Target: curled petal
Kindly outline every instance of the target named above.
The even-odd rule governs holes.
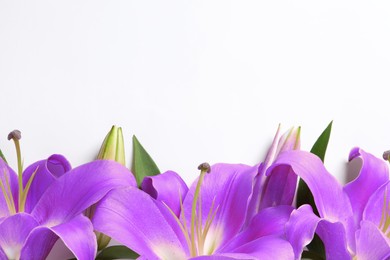
[[[178,217],[180,213],[180,198],[182,202],[183,201],[188,191],[188,187],[180,176],[176,173],[172,171],[169,171],[162,174],[154,176],[148,176],[144,178],[142,184],[141,183],[142,190],[149,194],[155,199],[163,202],[172,209],[173,213],[174,212]]]
[[[316,216],[309,205],[303,205],[292,213],[289,221],[286,225],[286,236],[294,249],[295,258],[300,259],[304,247],[310,243],[313,238],[315,233],[319,235],[325,246],[326,252],[326,259],[350,259],[350,254],[347,247],[347,242],[345,229],[341,222],[332,223]]]
[[[25,212],[30,213],[33,209],[36,204],[46,190],[53,182],[55,180],[60,177],[71,169],[71,165],[64,156],[56,154],[52,154],[48,159],[39,161],[27,167],[23,173],[23,185],[25,186],[31,177],[34,172],[36,172],[34,178],[32,182],[27,196],[25,208]]]
[[[326,259],[332,260],[345,259],[350,259],[350,251],[354,251],[354,248],[350,248],[347,242],[347,236],[346,232],[345,227],[342,223],[338,222],[333,223],[326,220],[321,220],[318,224],[316,231],[319,236],[325,245]],[[355,247],[355,244],[352,244],[351,247]]]
[[[311,242],[314,236],[320,218],[314,214],[312,209],[310,205],[304,205],[293,211],[289,220],[286,226],[286,237],[293,247],[296,259],[300,259],[304,248],[306,246]]]
[[[179,237],[174,228],[170,225],[174,223],[166,220],[166,215],[161,213],[161,208],[156,205],[162,203],[153,199],[147,194],[135,188],[130,187],[126,189],[117,189],[110,192],[102,201],[97,204],[95,214],[92,220],[94,226],[96,230],[109,236],[130,248],[146,259],[186,259],[188,255],[188,249],[184,237]]]
[[[364,208],[370,196],[382,185],[389,180],[389,174],[388,167],[386,162],[358,148],[355,148],[351,150],[349,157],[349,161],[356,160],[362,160],[362,166],[359,174],[357,178],[345,186],[344,189],[350,199],[354,215],[355,223],[358,225],[361,221]]]

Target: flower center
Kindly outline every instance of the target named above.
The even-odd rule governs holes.
[[[189,220],[190,226],[187,225],[187,221],[185,216],[183,202],[180,194],[180,201],[181,213],[182,221],[180,221],[173,211],[166,205],[168,209],[174,217],[180,228],[186,240],[187,245],[190,250],[191,257],[194,257],[207,254],[208,255],[212,254],[215,250],[215,246],[205,248],[206,241],[207,235],[210,230],[211,225],[215,217],[218,210],[218,207],[214,209],[215,197],[213,200],[205,221],[203,225],[202,221],[202,207],[201,192],[201,188],[205,175],[210,172],[210,165],[207,163],[202,163],[198,168],[201,172],[197,185],[195,189],[191,210],[191,219]]]
[[[17,156],[18,174],[18,203],[19,204],[15,205],[15,199],[13,195],[10,183],[8,170],[5,167],[4,170],[1,174],[3,174],[4,180],[0,179],[0,187],[4,197],[10,214],[12,215],[18,212],[24,212],[28,192],[30,188],[32,182],[38,169],[38,166],[37,168],[30,177],[24,188],[23,185],[23,179],[22,175],[23,171],[23,165],[21,156],[21,152],[19,140],[21,139],[21,132],[18,130],[13,130],[8,136],[8,140],[13,140],[14,142]]]

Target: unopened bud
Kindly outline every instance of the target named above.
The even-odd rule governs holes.
[[[123,165],[125,165],[125,158],[124,143],[122,131],[121,127],[113,126],[112,127],[110,131],[105,138],[100,149],[97,159],[108,160],[113,160],[122,164]]]

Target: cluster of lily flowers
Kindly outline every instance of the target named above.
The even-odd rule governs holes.
[[[46,259],[57,240],[61,240],[78,260],[127,258],[150,259],[303,259],[390,259],[390,207],[388,153],[381,159],[359,148],[353,148],[349,155],[349,161],[358,161],[354,179],[345,185],[339,183],[334,176],[327,171],[323,163],[331,129],[331,123],[320,136],[310,152],[300,150],[300,128],[293,128],[281,135],[279,127],[265,160],[253,166],[221,163],[210,166],[207,162],[199,165],[199,175],[189,187],[175,171],[161,173],[152,159],[134,136],[132,170],[125,168],[124,142],[121,128],[114,126],[106,136],[96,160],[72,169],[65,156],[54,154],[23,169],[20,145],[21,133],[15,129],[7,138],[15,143],[17,155],[17,173],[11,168],[0,150],[0,259]],[[111,238],[120,245],[108,246]]]

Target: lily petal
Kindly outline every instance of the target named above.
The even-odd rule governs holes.
[[[0,259],[8,259],[7,255],[5,253],[0,246]]]
[[[294,199],[297,182],[297,175],[292,171],[291,167],[287,166],[281,166],[274,169],[271,174],[267,179],[264,185],[262,198],[259,209],[261,209],[278,205],[292,205],[293,199]]]
[[[355,249],[355,226],[353,218],[352,208],[348,197],[338,182],[325,168],[321,160],[316,156],[308,152],[302,151],[289,151],[281,154],[273,166],[271,166],[269,170],[270,174],[279,167],[284,167],[287,165],[291,166],[293,172],[303,179],[310,189],[313,195],[316,206],[321,217],[337,226],[340,221],[345,228],[349,246],[353,252]]]
[[[363,220],[368,220],[376,225],[376,226],[380,226],[381,220],[386,216],[385,212],[389,210],[388,206],[390,202],[390,181],[389,181],[383,185],[372,194],[367,203],[363,213]],[[384,205],[386,205],[385,209]],[[386,198],[386,203],[385,201]]]
[[[256,256],[258,260],[259,259],[269,260],[280,259],[294,259],[294,252],[292,247],[288,241],[279,237],[275,236],[266,236],[259,238],[248,243],[236,249],[234,252],[241,253],[246,253],[252,256]]]
[[[3,185],[8,195],[6,196],[10,197],[9,191],[8,191],[7,187],[7,183],[9,183],[13,199],[13,203],[17,206],[18,200],[18,184],[17,175],[0,157],[0,181]],[[9,216],[10,214],[6,201],[5,197],[1,189],[0,190],[0,218]]]
[[[390,243],[389,239],[385,237],[382,233],[372,222],[366,221],[361,221],[361,228],[357,234],[356,238],[357,240],[357,254],[358,259],[366,260],[377,259],[390,259]]]
[[[38,224],[31,216],[25,213],[19,213],[6,218],[0,225],[0,247],[8,259],[19,259],[20,253],[25,241],[29,234]]]
[[[31,212],[34,207],[42,195],[46,190],[53,182],[55,180],[71,169],[71,165],[65,157],[57,154],[52,154],[48,159],[39,161],[27,167],[23,173],[23,185],[25,186],[31,177],[34,172],[36,172],[35,176],[32,182],[27,196],[25,208],[25,212]]]
[[[255,260],[256,258],[252,255],[240,253],[229,253],[225,254],[216,254],[208,256],[200,256],[192,258],[189,259],[193,260],[231,260],[240,259],[251,260]]]
[[[316,232],[319,236],[323,242],[325,246],[326,259],[332,260],[345,259],[351,259],[350,252],[354,250],[355,244],[347,245],[347,236],[346,232],[345,227],[341,222],[337,222],[333,223],[326,220],[321,220],[318,224]]]
[[[161,202],[156,201],[147,194],[135,188],[131,187],[126,189],[119,189],[111,191],[102,201],[97,204],[95,214],[92,221],[96,230],[108,235],[136,252],[146,259],[184,259],[188,258],[188,248],[184,239],[178,237],[171,225],[160,211],[160,207],[156,206]]]
[[[49,253],[57,239],[60,238],[69,249],[70,249],[77,259],[82,260],[94,259],[96,254],[97,248],[96,237],[93,231],[93,227],[88,218],[82,215],[79,215],[71,220],[52,228],[42,226],[33,230],[27,239],[22,251],[21,259],[44,259]]]
[[[286,165],[292,167],[292,171],[302,178],[308,186],[313,194],[315,202],[321,217],[323,217],[327,219],[336,221],[348,218],[352,216],[352,209],[348,198],[343,191],[341,186],[337,181],[325,168],[321,160],[316,156],[308,152],[302,151],[290,151],[281,154],[273,166],[269,170],[270,174],[279,167],[286,167]]]
[[[180,204],[180,197],[182,202],[183,201],[188,191],[188,187],[181,177],[175,172],[171,171],[168,171],[162,174],[154,176],[148,176],[144,178],[142,184],[141,183],[142,190],[149,194],[155,199],[163,202],[172,209],[172,210],[178,217],[181,209]]]
[[[276,207],[271,207],[261,210],[252,220],[249,226],[231,241],[217,252],[231,252],[235,249],[256,239],[264,236],[273,235],[278,236],[276,235],[284,236],[285,232],[285,224],[289,221],[291,213],[294,208],[291,206],[280,206]]]
[[[33,230],[28,237],[21,251],[21,259],[28,259],[37,260],[46,259],[53,247],[58,238],[49,228],[40,226]]]
[[[351,150],[349,157],[349,161],[362,159],[362,166],[359,174],[357,178],[348,184],[343,188],[348,195],[352,206],[355,222],[358,225],[361,221],[364,208],[368,200],[373,193],[382,185],[389,180],[389,172],[388,167],[386,162],[358,148],[355,148]]]
[[[82,212],[87,208],[97,202],[107,194],[111,190],[115,188],[131,186],[135,186],[135,180],[130,171],[120,164],[113,161],[100,160],[85,164],[70,171],[61,177],[48,188],[42,196],[31,213],[40,224],[50,227],[68,221]]]
[[[289,220],[286,225],[286,236],[289,241],[293,247],[296,259],[300,259],[304,248],[307,245],[311,242],[314,236],[320,218],[314,214],[312,209],[310,205],[303,205],[297,209],[293,211]]]
[[[215,218],[211,225],[210,230],[207,235],[206,241],[212,241],[213,248],[217,248],[235,236],[241,229],[245,219],[248,201],[250,197],[254,177],[257,173],[257,167],[251,167],[246,165],[236,164],[216,164],[211,167],[211,172],[205,175],[203,183],[201,187],[200,198],[202,206],[202,223],[205,224],[208,214],[213,206],[213,211],[217,210]],[[190,226],[189,220],[191,219],[191,211],[193,199],[197,183],[197,180],[190,188],[184,201],[184,211],[188,226]],[[205,252],[208,251],[206,245]]]
[[[350,254],[347,248],[346,234],[344,226],[340,222],[332,223],[320,218],[313,213],[311,206],[307,205],[303,205],[292,213],[290,219],[286,225],[286,236],[294,249],[295,257],[296,259],[300,259],[304,247],[310,243],[314,236],[316,231],[325,245],[326,253],[326,259],[350,259]]]

